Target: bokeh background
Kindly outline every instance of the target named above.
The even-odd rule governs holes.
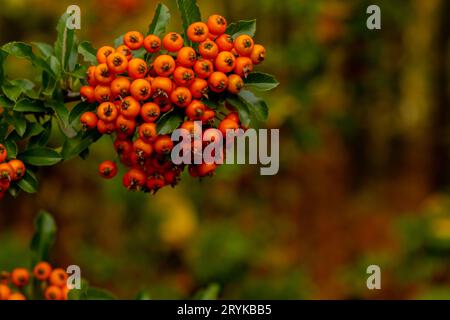
[[[270,117],[267,127],[281,129],[281,165],[279,174],[272,177],[261,177],[257,166],[226,166],[220,169],[216,177],[199,182],[185,177],[179,188],[160,191],[155,197],[124,192],[118,178],[115,182],[101,180],[96,173],[98,163],[113,156],[110,139],[104,138],[94,146],[87,161],[77,159],[40,172],[41,187],[38,195],[22,195],[17,199],[6,198],[0,205],[0,270],[28,264],[28,245],[33,229],[32,221],[40,208],[52,212],[59,224],[58,241],[51,257],[57,265],[77,264],[91,284],[111,290],[120,298],[132,299],[139,290],[147,290],[153,299],[190,297],[199,288],[215,282],[221,285],[221,298],[325,299],[338,298],[450,298],[450,171],[450,130],[448,25],[450,1],[444,0],[367,1],[363,0],[234,0],[214,1],[198,0],[203,16],[219,12],[231,21],[254,18],[258,20],[257,41],[268,47],[268,60],[258,69],[276,75],[282,85],[265,97],[270,105]],[[50,0],[0,0],[0,44],[15,40],[54,42],[57,17],[71,4],[79,4],[82,10],[82,28],[78,37],[92,42],[96,47],[112,43],[117,36],[130,29],[147,30],[157,1],[141,0],[54,1]],[[366,27],[366,8],[375,2],[382,8],[382,31],[369,31]],[[366,268],[373,263],[382,268],[382,291],[369,291],[366,287]],[[30,67],[22,61],[7,63],[9,77],[18,77],[30,74]],[[163,0],[172,12],[171,29],[181,30],[174,0]]]

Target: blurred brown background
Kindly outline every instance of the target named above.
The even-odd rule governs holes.
[[[271,111],[268,127],[281,129],[281,167],[277,177],[261,177],[257,166],[224,166],[216,177],[199,183],[186,177],[177,189],[160,191],[156,197],[125,193],[119,180],[103,182],[96,174],[97,163],[113,156],[111,141],[106,137],[94,146],[88,161],[76,160],[39,172],[42,184],[38,195],[22,195],[17,199],[6,198],[0,205],[0,270],[28,264],[27,247],[33,228],[32,222],[39,208],[53,212],[59,226],[58,241],[52,256],[58,265],[79,264],[90,283],[109,289],[122,298],[132,298],[141,289],[147,290],[154,299],[188,297],[199,288],[214,282],[222,285],[221,298],[282,299],[353,298],[450,298],[450,205],[447,196],[450,175],[449,132],[450,127],[448,26],[450,2],[445,0],[366,1],[310,0],[210,1],[198,0],[204,18],[218,12],[232,21],[255,18],[259,21],[256,40],[268,47],[268,60],[258,69],[276,75],[282,85],[266,97]],[[117,36],[131,29],[146,30],[157,1],[131,0],[56,1],[46,0],[0,0],[0,44],[15,40],[54,42],[54,27],[59,16],[72,3],[82,8],[82,28],[78,38],[91,41],[96,47],[112,43]],[[383,273],[383,289],[375,292],[366,289],[366,267],[371,264],[379,264]],[[366,7],[377,3],[382,9],[382,31],[369,31],[366,27]],[[27,63],[16,61],[7,65],[9,77],[19,77],[30,72]],[[171,29],[181,30],[174,0],[165,0],[172,13]]]

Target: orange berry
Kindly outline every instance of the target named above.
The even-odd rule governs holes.
[[[145,104],[141,107],[140,114],[143,121],[149,123],[154,122],[159,118],[160,114],[161,113],[160,108],[156,103],[150,102]]]
[[[27,285],[29,282],[30,275],[27,269],[23,268],[15,268],[11,273],[11,280],[14,285],[18,287],[22,287]]]
[[[214,92],[218,93],[222,92],[226,90],[228,86],[228,77],[222,72],[214,72],[209,78],[208,82],[209,84],[210,89]]]
[[[231,51],[234,47],[234,41],[231,35],[225,34],[220,35],[215,41],[220,51]]]
[[[195,22],[190,25],[187,30],[187,35],[189,39],[193,42],[198,42],[196,43],[202,42],[208,39],[209,32],[208,27],[205,23],[201,22]]]
[[[8,300],[11,294],[11,290],[8,286],[4,284],[0,284],[0,300]]]
[[[1,163],[0,166],[0,180],[4,180],[11,181],[14,176],[14,171],[12,167],[7,163]]]
[[[228,81],[228,91],[233,94],[237,94],[241,91],[244,86],[244,82],[242,78],[238,75],[237,74],[233,74],[229,76]]]
[[[100,134],[111,134],[116,130],[116,126],[114,122],[109,123],[102,120],[99,120],[97,124],[97,129]]]
[[[111,90],[110,86],[107,86],[99,85],[95,87],[94,92],[95,97],[98,103],[99,102],[100,103],[110,101],[111,97]]]
[[[13,175],[12,180],[15,181],[22,179],[26,172],[26,168],[24,164],[21,160],[15,159],[12,160],[7,163],[11,166],[11,167],[13,170]]]
[[[184,45],[184,41],[180,34],[173,32],[171,32],[166,35],[163,39],[163,47],[170,52],[176,52],[180,50],[183,46]]]
[[[193,67],[197,60],[197,56],[195,51],[193,48],[189,47],[183,47],[178,53],[177,57],[177,61],[179,65],[183,66],[188,68]]]
[[[139,136],[144,142],[148,143],[154,141],[158,135],[157,132],[157,127],[155,123],[143,123],[139,128]]]
[[[106,63],[102,64],[100,64],[96,67],[95,72],[95,78],[98,83],[104,85],[108,85],[113,81],[114,77],[113,73],[111,72],[110,71]]]
[[[173,84],[171,79],[166,77],[157,77],[152,80],[151,84],[154,95],[153,97],[166,97],[172,92],[173,88]]]
[[[115,79],[114,79],[111,84],[111,91],[112,95],[115,99],[117,97],[121,97],[123,98],[129,95],[130,91],[130,88],[131,84],[128,78],[124,77],[119,77]]]
[[[117,174],[118,171],[116,163],[113,162],[108,160],[101,163],[98,170],[100,176],[105,179],[110,179],[114,178]]]
[[[172,74],[176,67],[175,61],[171,56],[167,55],[159,55],[155,60],[153,64],[154,71],[160,76],[164,77],[168,77]]]
[[[128,66],[128,75],[133,79],[142,79],[146,76],[148,69],[146,62],[142,59],[136,58],[134,58],[129,61]]]
[[[246,35],[239,35],[241,36],[237,37],[234,43],[234,46],[237,52],[240,56],[250,56],[253,50],[254,46],[254,42],[252,38],[250,36]]]
[[[33,271],[33,273],[37,280],[44,281],[48,279],[49,278],[52,271],[52,268],[50,264],[46,262],[39,262],[35,267]]]
[[[106,122],[112,122],[116,120],[118,115],[118,111],[116,105],[110,102],[104,102],[97,107],[97,114],[98,118]]]
[[[161,50],[161,40],[158,36],[154,35],[148,35],[144,40],[144,47],[148,53],[155,53]]]
[[[66,271],[60,268],[56,268],[51,272],[49,280],[49,283],[53,286],[61,287],[66,286],[68,277]]]
[[[116,53],[122,54],[122,55],[126,57],[128,61],[132,59],[133,56],[132,53],[131,49],[129,48],[125,45],[121,45],[116,49]]]
[[[139,115],[141,107],[138,101],[133,97],[129,96],[122,100],[122,101],[120,105],[120,113],[125,117],[129,119],[133,119],[137,117]]]
[[[224,34],[227,28],[227,23],[226,19],[222,16],[216,14],[209,16],[207,23],[208,28],[211,33],[215,35],[219,35]]]
[[[47,287],[44,293],[44,296],[46,300],[62,300],[63,296],[63,294],[61,288],[57,286],[51,286]]]
[[[186,107],[191,103],[192,99],[192,95],[189,89],[188,89],[184,87],[179,87],[172,91],[171,95],[171,99],[172,103],[173,103],[179,107],[185,108]]]
[[[173,142],[170,137],[171,136],[165,135],[164,136],[160,136],[156,138],[156,140],[154,144],[154,146],[156,153],[162,155],[166,155],[170,154],[174,146]]]
[[[128,61],[127,57],[120,53],[115,52],[109,55],[107,59],[107,65],[109,69],[112,73],[119,74],[123,73],[127,71],[128,65]]]
[[[265,60],[266,56],[266,50],[262,45],[256,44],[253,49],[251,54],[250,57],[254,65],[257,65],[261,63]]]
[[[200,120],[204,113],[206,109],[205,105],[200,101],[199,100],[195,100],[191,102],[191,103],[186,109],[186,115],[191,121]]]
[[[212,62],[208,60],[200,60],[196,62],[194,66],[194,70],[198,77],[204,79],[208,78],[214,71],[214,68]]]
[[[136,79],[138,80],[134,80],[131,84],[130,90],[132,97],[136,99],[138,101],[144,101],[149,99],[151,95],[152,91],[152,88],[150,84],[147,80],[143,79]]]
[[[198,49],[201,56],[205,59],[210,59],[208,60],[214,59],[218,56],[219,52],[219,48],[215,42],[211,40],[207,39],[207,40],[201,43],[200,42],[199,49]]]
[[[204,79],[196,78],[191,84],[189,88],[191,92],[193,97],[197,99],[200,99],[204,97],[207,97],[208,89],[208,82]]]
[[[221,52],[220,52],[215,61],[215,66],[216,70],[225,73],[227,73],[232,72],[236,65],[236,59],[232,53],[227,51],[223,51]]]
[[[177,85],[186,87],[187,86],[194,80],[195,76],[194,71],[191,69],[180,66],[175,69],[175,70],[173,74],[174,81],[175,81]]]
[[[236,59],[236,65],[235,63],[234,73],[240,76],[241,77],[245,78],[254,70],[254,66],[250,58],[246,57],[240,57]]]
[[[127,32],[124,37],[124,44],[132,50],[136,50],[140,49],[143,45],[144,41],[144,37],[143,36],[140,32],[136,31],[129,31],[131,32]]]
[[[115,128],[116,128],[119,135],[123,137],[125,137],[132,136],[135,132],[137,124],[136,125],[136,120],[133,118],[129,119],[125,117],[122,114],[118,116],[118,117],[115,124]]]
[[[13,293],[9,296],[8,300],[12,301],[13,300],[18,300],[16,301],[22,300],[26,300],[26,298],[23,294],[19,293]]]
[[[80,94],[82,101],[85,101],[91,103],[95,102],[96,98],[95,97],[95,90],[93,87],[89,86],[82,86],[80,89]]]
[[[99,64],[103,64],[106,63],[107,59],[107,57],[111,54],[115,52],[115,50],[113,47],[107,46],[102,46],[97,52],[97,60]]]

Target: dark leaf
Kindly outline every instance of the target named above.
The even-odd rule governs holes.
[[[35,221],[35,233],[32,239],[30,247],[32,251],[32,266],[36,265],[37,262],[42,261],[48,261],[50,251],[55,241],[57,228],[54,220],[52,216],[48,213],[42,210],[38,215]]]
[[[44,147],[39,148],[27,149],[17,157],[26,163],[36,166],[51,166],[59,163],[62,159],[61,155],[56,151],[52,149]]]
[[[87,41],[84,41],[79,44],[78,49],[78,53],[82,55],[84,59],[84,61],[93,64],[97,64],[97,60],[96,55],[97,50],[93,47],[91,43]]]
[[[184,119],[184,116],[180,113],[176,111],[172,111],[165,114],[158,120],[157,125],[158,134],[162,135],[169,134],[171,133],[181,125]]]
[[[148,34],[153,34],[161,38],[162,37],[164,36],[166,29],[171,17],[168,7],[161,3],[160,2],[157,6],[152,22],[149,27]]]
[[[275,78],[274,76],[265,73],[255,72],[254,73],[250,73],[246,79],[245,78],[245,83],[247,87],[255,88],[255,89],[263,91],[267,91],[271,90],[275,88],[279,85],[279,83]]]
[[[66,161],[71,159],[79,155],[93,143],[97,141],[101,136],[96,130],[88,132],[80,132],[76,138],[68,139],[64,143],[61,154]]]
[[[38,181],[34,175],[33,173],[32,173],[28,170],[25,174],[23,178],[17,182],[17,186],[18,186],[24,191],[31,194],[37,192],[38,186]]]
[[[256,20],[242,20],[235,23],[231,23],[227,28],[226,33],[229,34],[235,39],[239,36],[244,34],[249,36],[254,37],[254,36],[256,32]]]
[[[13,110],[17,112],[25,112],[42,113],[46,112],[46,108],[43,102],[39,100],[32,100],[27,98],[23,98],[18,101],[15,105]]]
[[[192,23],[196,22],[201,21],[201,14],[198,6],[196,2],[196,0],[177,0],[177,4],[182,20],[182,24],[184,32],[185,33],[188,28]],[[184,35],[186,45],[192,46],[192,42],[188,39],[186,35]]]
[[[264,100],[255,96],[251,91],[243,90],[239,93],[239,96],[242,101],[247,104],[248,109],[250,112],[250,114],[254,115],[257,120],[262,121],[266,121],[268,117],[268,107]]]

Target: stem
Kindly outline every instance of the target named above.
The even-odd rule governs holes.
[[[68,91],[65,94],[64,98],[64,102],[66,103],[71,102],[76,102],[81,101],[81,97],[79,93],[76,93]]]

